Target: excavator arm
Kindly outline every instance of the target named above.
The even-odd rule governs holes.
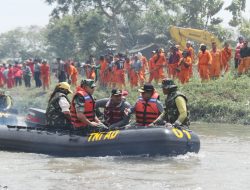
[[[187,46],[186,45],[187,40],[190,40],[205,44],[205,45],[210,46],[212,42],[216,42],[218,48],[222,48],[221,43],[218,38],[211,33],[205,30],[202,30],[190,28],[184,28],[180,27],[170,26],[170,27],[169,31],[171,36],[180,47],[182,49],[183,49]]]

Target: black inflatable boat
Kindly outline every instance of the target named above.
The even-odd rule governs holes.
[[[68,132],[59,132],[57,131],[51,132],[29,127],[20,127],[0,125],[0,150],[25,152],[38,153],[59,156],[79,157],[88,156],[111,156],[134,155],[148,155],[152,156],[157,155],[164,155],[171,156],[193,152],[198,153],[200,148],[200,142],[198,137],[194,132],[186,130],[181,130],[174,128],[160,128],[162,127],[153,128],[119,130],[104,132],[98,132],[92,133],[87,136],[72,135]]]
[[[166,128],[161,126],[154,128],[131,129],[102,132],[94,132],[86,136],[77,135],[74,133],[67,131],[48,131],[45,129],[46,125],[45,120],[45,110],[34,108],[30,108],[25,121],[26,121],[27,126],[8,125],[0,125],[0,150],[39,153],[58,156],[80,157],[83,156],[110,156],[133,155],[148,155],[152,156],[157,155],[164,155],[171,156],[193,152],[198,153],[200,148],[200,141],[198,136],[193,132],[189,130],[182,130],[174,128]]]
[[[18,120],[17,119],[17,113],[14,113],[6,111],[5,112],[1,111],[0,112],[0,125],[17,125]]]

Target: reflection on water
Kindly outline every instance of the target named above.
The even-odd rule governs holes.
[[[175,157],[105,157],[93,158],[89,157],[83,158],[60,158],[43,155],[22,153],[0,152],[0,160],[1,164],[0,175],[0,189],[75,189],[115,189],[143,189],[150,190],[155,189],[159,190],[174,189],[180,190],[185,189],[195,190],[208,189],[215,189],[219,190],[230,189],[248,189],[250,186],[248,179],[250,163],[250,155],[249,151],[250,145],[250,127],[242,126],[199,124],[197,123],[191,128],[199,134],[201,141],[201,149],[199,154],[188,154]]]

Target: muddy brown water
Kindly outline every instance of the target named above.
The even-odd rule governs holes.
[[[250,126],[227,125],[198,123],[194,123],[191,128],[199,135],[201,142],[201,149],[198,154],[190,153],[175,157],[102,157],[94,158],[90,157],[80,158],[66,158],[54,157],[46,155],[26,153],[6,152],[0,150],[0,189],[40,190],[69,189],[117,190],[121,189],[132,190],[169,190],[209,190],[213,189],[220,190],[250,189],[250,183]]]

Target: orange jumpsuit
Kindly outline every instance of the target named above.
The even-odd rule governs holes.
[[[178,75],[176,71],[177,71],[177,68],[180,62],[180,60],[182,56],[179,50],[174,52],[170,55],[168,63],[168,73],[170,78],[174,78]]]
[[[94,70],[93,65],[89,64],[86,64],[85,67],[86,78],[89,79],[93,79],[94,81],[96,76],[95,73],[95,68]]]
[[[239,75],[244,74],[246,74],[248,72],[250,63],[250,57],[243,57],[240,59],[240,63],[238,67],[238,73]]]
[[[222,58],[221,51],[217,49],[215,51],[213,50],[210,51],[211,57],[212,55],[212,60],[210,70],[210,78],[219,78],[221,73],[222,63]]]
[[[13,88],[14,86],[14,74],[13,67],[9,67],[9,70],[7,76],[7,88]]]
[[[128,82],[130,79],[130,71],[131,63],[130,59],[127,59],[125,62],[124,66],[125,72],[127,76]]]
[[[240,57],[241,55],[240,62],[240,63],[238,67],[238,73],[239,75],[244,74],[246,74],[248,71],[250,67],[250,48],[248,47],[243,47],[240,51]]]
[[[77,86],[78,72],[77,68],[74,66],[73,69],[73,73],[71,79],[72,81],[72,85]]]
[[[155,65],[150,69],[153,69],[149,72],[152,72],[153,78],[158,82],[159,78],[160,80],[164,78],[164,74],[163,67],[166,65],[167,61],[164,53],[159,53],[155,55],[154,55],[152,59],[152,63],[151,64]],[[155,71],[157,72],[154,72]]]
[[[108,65],[106,60],[104,59],[105,60],[100,60],[100,83],[102,86],[106,86],[108,82],[108,76],[107,78],[108,70]]]
[[[191,58],[191,64],[189,68],[189,74],[191,78],[193,75],[193,66],[195,59],[195,54],[194,50],[191,46],[187,48],[184,50],[188,51]]]
[[[71,66],[70,68],[71,65],[70,60],[66,60],[65,63],[65,69],[67,73],[68,79],[70,78],[71,74],[72,70],[71,72]]]
[[[189,82],[190,74],[190,68],[192,64],[192,60],[190,56],[189,56],[185,58],[182,58],[179,65],[180,71],[178,77],[181,83],[183,84]]]
[[[222,67],[223,67],[222,69],[226,72],[228,72],[230,67],[229,64],[230,60],[232,57],[232,49],[230,48],[224,48],[221,50],[222,58]]]
[[[127,73],[127,78],[130,84],[131,89],[133,86],[133,80],[132,82],[133,74],[132,64],[131,60],[127,60],[125,63],[125,69]]]
[[[107,74],[106,75],[107,79],[107,83],[109,87],[113,87],[114,85],[115,78],[114,71],[113,63],[111,62],[109,62],[107,68],[108,66],[107,70]]]
[[[49,88],[50,74],[50,68],[48,64],[46,63],[44,64],[42,64],[40,68],[41,76],[41,80],[43,85],[44,91],[46,87]]]
[[[141,69],[139,64],[142,63],[138,60],[132,60],[131,62],[130,69],[129,74],[130,72],[130,84],[131,88],[138,86],[139,80],[140,79],[139,74]]]
[[[149,78],[148,83],[150,83],[154,80],[157,81],[157,79],[155,79],[155,76],[157,76],[157,73],[158,71],[154,69],[155,65],[153,61],[153,57],[152,56],[149,60],[148,64],[149,68],[149,74],[150,74]]]
[[[73,86],[77,86],[77,85],[78,72],[75,66],[73,65],[69,65],[68,72],[70,79],[71,77],[71,82]]]
[[[66,68],[68,69],[66,69],[67,71],[68,79],[71,79],[72,81],[71,77],[73,73],[73,65],[69,64]]]
[[[134,69],[131,69],[130,72],[130,87],[132,88],[138,86],[138,83],[139,79],[138,75]]]
[[[143,55],[140,59],[141,63],[142,61],[142,66],[139,77],[140,77],[140,81],[141,85],[144,84],[144,83],[146,79],[146,75],[145,74],[146,70],[148,70],[148,61],[146,57],[144,56]]]
[[[204,53],[201,51],[199,52],[198,57],[198,70],[200,77],[203,80],[201,81],[208,80],[210,79],[209,74],[209,68],[211,64],[212,60],[212,57],[209,51],[205,50],[207,51],[204,51]]]
[[[123,65],[115,64],[114,69],[115,78],[114,79],[114,84],[115,82],[114,86],[120,88],[118,89],[122,89],[125,85],[125,77],[124,62]]]

